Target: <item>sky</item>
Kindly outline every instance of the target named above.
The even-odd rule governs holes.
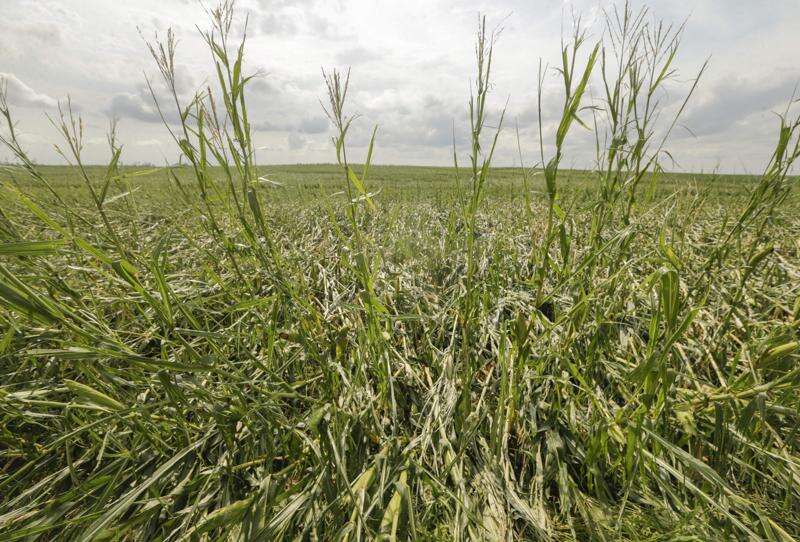
[[[467,106],[474,69],[474,43],[479,13],[486,15],[488,27],[501,29],[496,43],[493,84],[489,99],[493,122],[506,102],[506,117],[495,160],[496,165],[519,165],[517,128],[524,162],[531,166],[539,160],[537,97],[539,62],[551,66],[559,62],[560,37],[571,32],[577,13],[590,42],[603,39],[602,16],[615,6],[610,0],[451,0],[238,0],[234,35],[241,37],[247,19],[246,71],[262,74],[251,83],[247,96],[259,164],[333,162],[332,131],[320,104],[325,92],[321,69],[351,68],[349,112],[359,114],[350,143],[353,157],[363,156],[372,126],[378,125],[374,161],[381,164],[451,165],[454,134],[460,160],[466,160]],[[182,100],[214,80],[210,56],[197,30],[209,28],[206,4],[193,0],[0,0],[0,69],[22,144],[39,163],[64,163],[54,147],[60,136],[49,120],[68,96],[85,123],[83,161],[101,164],[109,159],[106,134],[111,118],[118,118],[118,137],[124,146],[122,162],[160,164],[176,160],[176,148],[154,107],[145,79],[153,81],[156,95],[164,98],[155,65],[145,43],[173,28],[178,38],[178,82]],[[667,146],[674,161],[665,164],[669,170],[759,173],[765,166],[777,136],[778,114],[784,112],[800,79],[800,3],[796,0],[653,0],[647,4],[650,18],[685,27],[674,74],[661,97],[666,114],[675,111],[706,59],[710,63]],[[547,152],[562,100],[557,73],[549,68],[543,80],[543,120]],[[567,143],[563,163],[577,167],[590,166],[594,154],[593,133],[576,126]],[[595,79],[589,91],[596,97],[601,90]],[[0,160],[10,160],[10,152],[0,148]]]

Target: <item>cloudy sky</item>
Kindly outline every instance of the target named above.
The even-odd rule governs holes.
[[[496,50],[493,111],[508,101],[507,126],[498,151],[498,164],[518,163],[514,124],[519,126],[526,163],[538,160],[536,97],[538,63],[558,63],[560,36],[571,29],[573,13],[581,13],[591,40],[602,38],[601,14],[614,3],[606,0],[450,0],[238,0],[240,33],[245,14],[249,15],[246,63],[250,70],[266,74],[250,86],[249,106],[260,163],[332,162],[329,126],[319,103],[325,92],[320,69],[352,66],[350,111],[361,114],[352,144],[359,147],[373,124],[379,125],[375,156],[377,163],[450,164],[453,127],[459,142],[467,135],[466,112],[478,12],[486,14],[489,26],[503,26]],[[110,118],[118,118],[126,163],[158,163],[175,160],[174,146],[153,107],[144,77],[157,78],[144,41],[173,27],[178,37],[179,84],[186,96],[211,80],[209,57],[195,27],[209,26],[202,3],[192,0],[0,0],[0,68],[24,144],[36,160],[48,164],[61,161],[52,146],[59,138],[47,117],[67,95],[85,121],[85,161],[99,164],[109,157],[104,136]],[[671,169],[759,172],[768,157],[776,134],[776,112],[783,112],[800,77],[800,3],[796,0],[699,0],[689,3],[670,0],[649,2],[652,16],[678,25],[688,17],[678,64],[679,71],[663,98],[668,107],[675,107],[705,59],[710,56],[710,66],[668,147],[678,162]],[[586,165],[592,153],[591,134],[576,130],[565,160],[575,166]],[[553,121],[559,101],[558,78],[551,71],[544,82],[545,125]],[[10,158],[3,148],[0,160]]]

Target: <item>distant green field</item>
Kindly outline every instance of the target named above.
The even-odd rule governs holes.
[[[255,174],[263,179],[256,184],[269,200],[277,203],[300,202],[336,206],[345,201],[341,167],[330,164],[260,166]],[[414,202],[441,203],[450,201],[455,197],[457,178],[466,183],[470,173],[462,168],[458,173],[451,167],[384,166],[371,166],[370,181],[371,190],[380,194],[379,200],[387,204],[397,202]],[[662,173],[647,177],[642,184],[642,194],[649,199],[676,196],[680,202],[698,195],[720,203],[736,205],[743,202],[760,178],[754,175],[720,175],[688,173]],[[127,166],[121,168],[122,180],[111,188],[109,198],[132,190],[143,209],[153,212],[162,207],[174,211],[174,205],[182,205],[180,193],[165,167]],[[91,199],[85,183],[73,168],[65,166],[42,166],[41,170],[52,183],[64,200],[79,206],[91,205]],[[522,174],[519,168],[493,168],[487,192],[491,199],[514,205],[522,205],[524,201]],[[570,201],[590,200],[596,196],[599,189],[596,172],[568,170],[561,172],[562,196]],[[48,199],[47,189],[21,172],[7,169],[4,176],[24,189]],[[534,201],[545,202],[547,194],[542,173],[540,169],[531,173],[529,193]],[[101,185],[106,168],[102,166],[86,166],[88,178]],[[172,170],[180,181],[191,187],[193,174],[190,167],[179,167]],[[221,170],[212,168],[211,174],[221,178]],[[120,210],[123,202],[117,201],[115,208]]]

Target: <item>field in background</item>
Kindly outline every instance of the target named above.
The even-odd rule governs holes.
[[[335,203],[337,196],[330,196],[343,190],[341,167],[334,164],[260,165],[256,176],[265,178],[259,182],[266,193],[278,201],[313,199],[327,194]],[[456,169],[451,167],[371,165],[370,184],[373,190],[379,189],[392,200],[412,200],[441,197],[446,200],[455,197]],[[744,199],[759,181],[759,174],[741,175],[698,173],[660,173],[654,177],[650,176],[643,182],[643,192],[658,197],[675,194],[683,196],[707,193],[715,199]],[[131,188],[137,191],[136,198],[158,206],[161,201],[169,201],[172,197],[179,198],[164,167],[126,166],[121,169],[128,177]],[[73,199],[77,205],[91,204],[85,182],[68,166],[41,166],[40,170],[53,181],[64,198]],[[524,202],[522,175],[519,168],[492,168],[492,182],[487,191],[494,197]],[[566,195],[570,197],[595,197],[597,188],[597,172],[564,169],[561,173]],[[19,171],[7,170],[5,177],[12,178],[27,190],[44,193],[46,189]],[[106,172],[106,166],[86,166],[88,176],[100,183]],[[529,188],[533,197],[544,198],[547,193],[540,176]],[[188,167],[173,169],[187,185],[193,183],[193,171]],[[467,178],[468,172],[462,168],[461,176]],[[360,172],[363,166],[354,165],[355,169]],[[216,175],[221,178],[221,171],[217,168]]]

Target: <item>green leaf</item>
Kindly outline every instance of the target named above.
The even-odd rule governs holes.
[[[4,244],[0,244],[0,256],[42,256],[57,253],[59,249],[65,245],[65,241],[55,240],[53,241],[24,241]]]
[[[85,384],[80,383],[76,381],[65,379],[64,382],[68,389],[77,395],[99,406],[112,410],[123,410],[127,408],[125,405],[103,393]]]
[[[351,167],[348,166],[347,170],[347,174],[349,179],[355,187],[359,193],[364,199],[372,211],[376,210],[375,206],[361,179],[360,180]]]

